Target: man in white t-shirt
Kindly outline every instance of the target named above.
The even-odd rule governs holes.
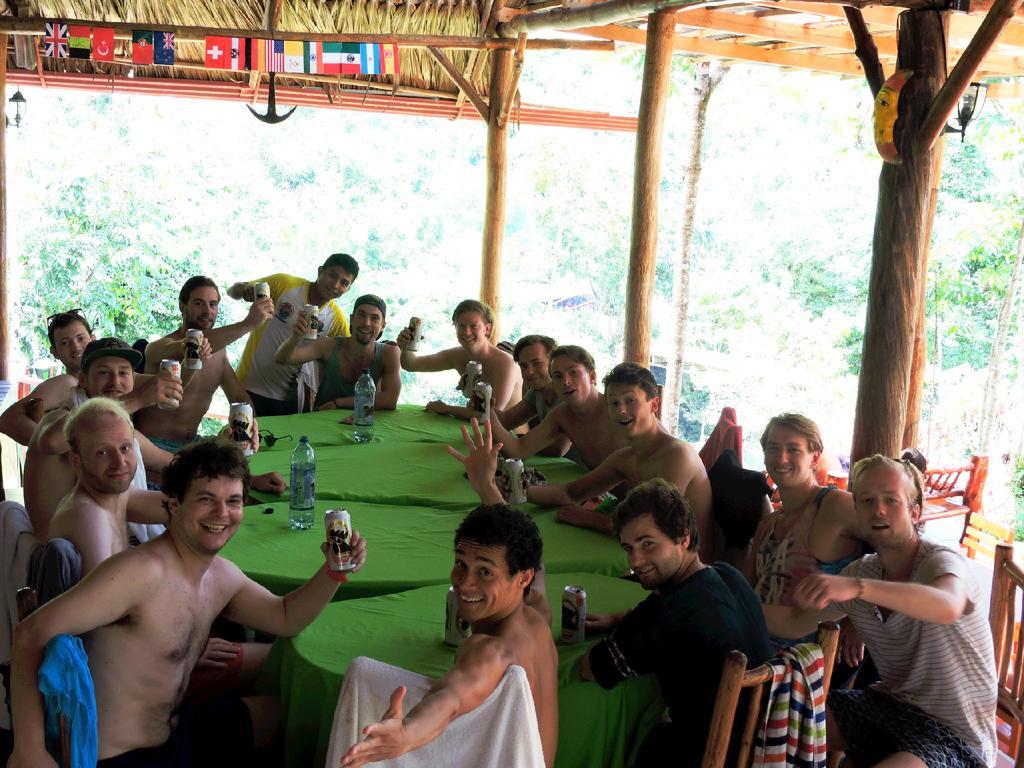
[[[876,455],[856,463],[850,476],[854,502],[863,536],[877,551],[848,565],[839,577],[815,573],[804,578],[793,594],[798,607],[783,615],[768,614],[770,631],[783,636],[802,637],[826,609],[848,615],[875,662],[881,681],[864,690],[839,689],[828,694],[828,747],[846,751],[856,765],[991,768],[996,762],[995,710],[997,697],[993,644],[980,589],[959,553],[921,537],[918,528],[923,499],[923,479],[912,464]]]
[[[275,363],[274,356],[280,344],[290,337],[295,318],[308,305],[318,306],[318,336],[350,336],[348,321],[336,300],[350,289],[359,273],[359,263],[348,254],[338,253],[331,255],[318,270],[316,281],[282,273],[274,274],[251,281],[236,283],[229,288],[228,295],[235,299],[254,300],[254,283],[267,282],[274,305],[274,315],[264,324],[250,333],[237,369],[238,378],[249,394],[257,416],[289,415],[299,411],[299,391],[301,366]]]

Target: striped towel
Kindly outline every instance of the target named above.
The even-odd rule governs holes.
[[[823,688],[824,659],[820,646],[813,643],[794,645],[767,662],[774,669],[766,715],[758,730],[754,759],[754,766],[794,766],[798,768],[825,768],[827,757],[825,715],[825,696]]]

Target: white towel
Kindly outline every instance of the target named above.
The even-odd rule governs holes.
[[[39,546],[26,511],[22,505],[12,502],[1,502],[0,507],[0,661],[9,661],[13,630],[17,622],[17,605],[15,596],[18,589],[27,585],[27,574],[28,564],[32,551]],[[8,708],[1,703],[9,693],[4,689],[5,681],[0,681],[0,728],[11,729]]]
[[[480,706],[456,719],[437,739],[412,752],[395,759],[371,764],[391,768],[436,768],[440,766],[473,766],[477,768],[544,768],[545,764],[533,699],[526,673],[520,666],[511,665],[493,692]],[[403,685],[408,689],[403,705],[405,714],[422,699],[431,684],[430,678],[365,657],[358,657],[349,664],[336,709],[326,764],[327,768],[337,768],[341,758],[355,742],[361,740],[363,727],[379,720],[387,708],[392,691]]]

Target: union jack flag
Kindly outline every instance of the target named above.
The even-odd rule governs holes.
[[[61,58],[69,58],[69,46],[68,27],[66,23],[57,23],[45,23],[44,46],[44,55],[48,57]]]

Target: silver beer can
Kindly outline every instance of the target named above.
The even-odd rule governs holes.
[[[411,340],[407,346],[406,349],[410,351],[418,351],[418,342],[423,338],[421,329],[422,327],[422,322],[420,318],[416,317],[411,317],[408,327],[411,335]]]
[[[585,638],[585,625],[587,613],[586,602],[586,591],[581,587],[569,585],[564,587],[562,602],[562,642],[573,644],[582,643]]]
[[[202,361],[200,358],[200,349],[203,338],[203,331],[196,329],[189,329],[186,334],[185,343],[185,356],[184,367],[193,370],[197,370],[202,368]]]
[[[319,309],[316,305],[308,304],[304,307],[305,316],[309,325],[304,338],[308,340],[316,340],[318,337],[318,319]]]
[[[239,402],[230,404],[229,418],[232,440],[236,442],[246,456],[252,455],[251,441],[253,436],[253,412],[252,407],[249,403]]]
[[[254,298],[256,300],[263,298],[268,298],[271,296],[269,283],[265,282],[258,282],[253,284]]]
[[[490,421],[491,411],[492,387],[487,382],[477,381],[473,391],[472,402],[474,415],[481,425]]]
[[[326,536],[328,547],[328,563],[331,570],[337,572],[349,572],[356,566],[353,560],[352,533],[350,515],[345,508],[326,510],[324,519]]]
[[[507,476],[509,483],[510,493],[508,501],[509,504],[519,504],[527,502],[523,481],[523,477],[524,465],[521,459],[513,458],[509,458],[504,460],[502,467],[503,473]]]
[[[482,373],[482,365],[476,361],[468,361],[465,371],[465,384],[464,393],[467,398],[472,398],[475,386],[479,377]]]
[[[458,611],[458,598],[453,587],[449,587],[446,602],[444,641],[448,646],[459,647],[464,640],[469,638],[472,632],[469,623],[461,618]]]
[[[171,359],[163,359],[160,364],[160,372],[168,371],[177,381],[181,381],[181,365],[180,361]],[[172,404],[159,403],[158,407],[163,410],[174,410],[179,407],[179,403]]]

